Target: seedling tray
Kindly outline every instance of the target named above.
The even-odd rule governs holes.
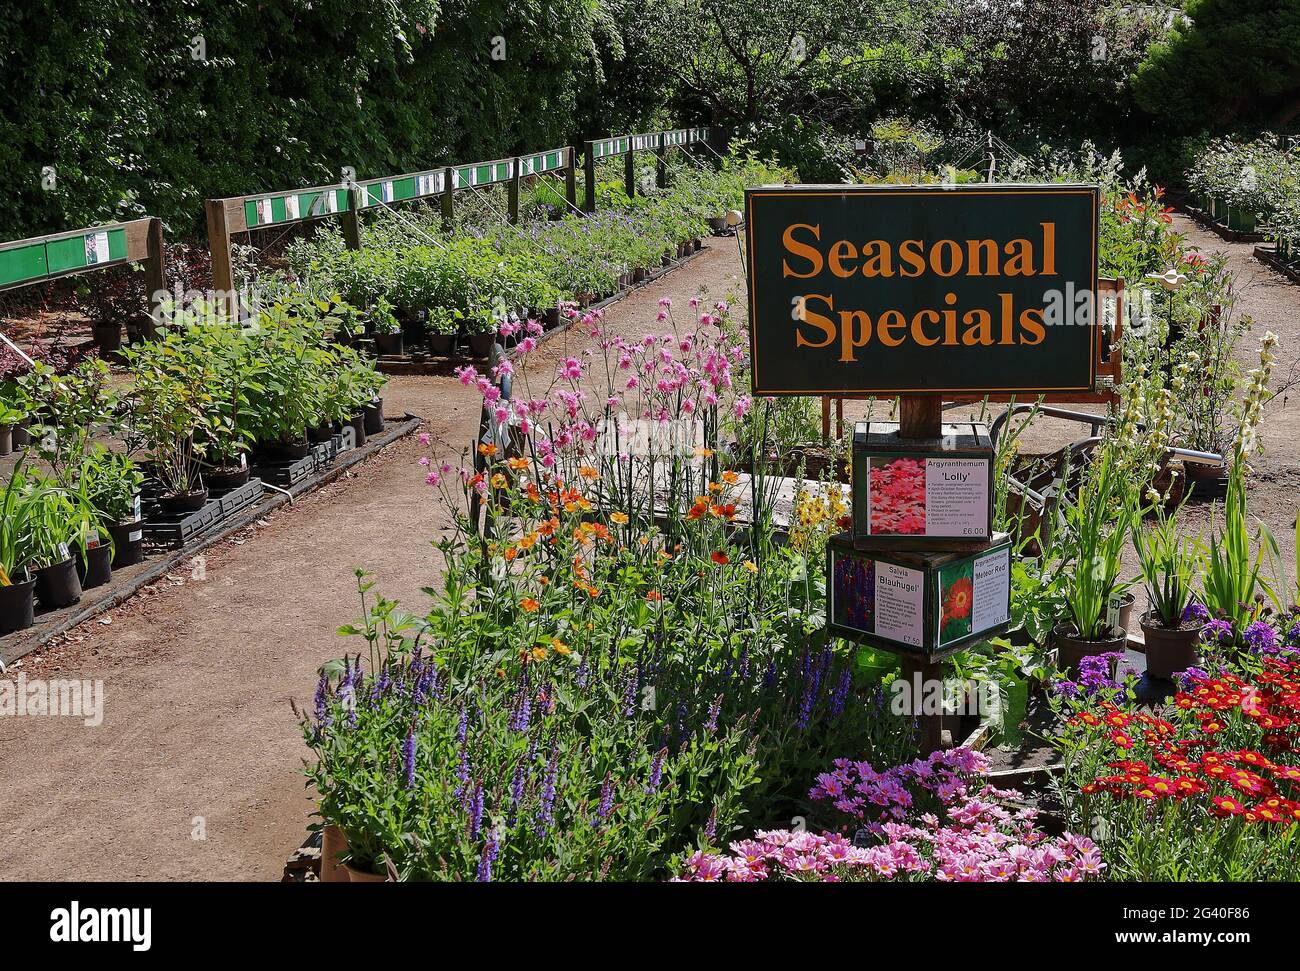
[[[262,480],[251,477],[246,484],[219,495],[213,495],[201,509],[188,513],[165,513],[152,498],[146,506],[146,515],[142,528],[145,540],[151,545],[172,548],[179,547],[217,526],[237,513],[256,503],[263,493]]]

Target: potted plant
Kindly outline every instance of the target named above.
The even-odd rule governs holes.
[[[42,497],[28,489],[29,478],[20,458],[0,498],[0,635],[30,628],[34,621],[34,596],[35,578],[29,569],[34,553],[32,542],[33,526]]]
[[[395,315],[391,304],[381,296],[370,309],[368,314],[378,353],[382,356],[401,356],[404,352],[404,343],[401,323]]]
[[[84,489],[67,490],[66,495],[74,511],[70,519],[74,539],[73,550],[76,561],[77,576],[83,591],[104,585],[111,581],[113,550],[111,539],[105,528],[100,515]]]
[[[38,499],[31,521],[31,561],[35,568],[35,596],[46,609],[55,609],[71,605],[81,600],[82,591],[76,567],[73,545],[82,531],[82,511],[67,490],[50,481],[34,475],[29,487]]]
[[[1099,447],[1075,497],[1062,497],[1063,527],[1065,531],[1064,595],[1069,617],[1054,628],[1059,670],[1077,673],[1081,658],[1124,650],[1128,632],[1108,621],[1108,607],[1124,587],[1120,579],[1122,552],[1132,524],[1139,513],[1137,490],[1116,466],[1113,447]]]
[[[1138,557],[1149,609],[1140,619],[1145,641],[1147,672],[1150,676],[1166,679],[1195,665],[1198,660],[1197,647],[1204,624],[1201,612],[1187,610],[1191,599],[1192,581],[1199,559],[1191,542],[1178,535],[1176,514],[1168,514],[1162,506],[1157,506],[1155,525],[1134,528],[1132,542]]]
[[[9,455],[14,449],[13,434],[14,430],[22,421],[25,417],[25,412],[4,401],[0,401],[0,456]]]
[[[200,510],[208,500],[208,490],[203,481],[202,466],[213,428],[212,389],[220,384],[211,359],[202,349],[201,342],[191,339],[188,330],[171,330],[158,340],[143,342],[123,351],[134,374],[129,440],[134,447],[142,448],[152,461],[151,470],[160,487],[158,503],[165,512],[179,514]]]
[[[198,351],[208,356],[213,376],[205,431],[204,480],[209,488],[226,491],[240,487],[248,481],[250,472],[248,456],[253,444],[257,417],[253,410],[256,394],[260,390],[265,364],[252,339],[236,328],[218,325],[190,329],[191,338],[199,344]]]
[[[455,339],[460,330],[463,315],[458,309],[447,307],[436,307],[430,313],[428,324],[430,352],[448,356],[452,353]]]
[[[487,357],[496,338],[496,329],[491,311],[485,308],[474,308],[466,315],[465,322],[468,333],[468,340],[471,354],[477,357]]]
[[[112,552],[111,567],[118,569],[138,563],[142,560],[142,541],[140,493],[144,477],[130,456],[97,445],[85,458],[78,474],[78,488],[98,514],[110,538]]]

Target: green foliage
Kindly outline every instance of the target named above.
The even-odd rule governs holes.
[[[1191,23],[1181,23],[1168,39],[1155,45],[1135,73],[1132,92],[1137,103],[1160,123],[1180,130],[1250,124],[1286,124],[1300,115],[1300,8],[1291,0],[1189,0],[1185,11]]]

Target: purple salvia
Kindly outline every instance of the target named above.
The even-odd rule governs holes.
[[[830,711],[832,717],[838,718],[843,712],[852,684],[851,670],[846,666],[842,671],[831,700]]]
[[[717,730],[721,705],[723,697],[720,693],[715,699],[709,708],[707,720],[705,726],[706,731],[711,733]]]
[[[329,723],[328,697],[329,689],[329,678],[323,674],[319,679],[315,695],[315,705],[317,728],[319,733],[328,727]]]
[[[659,786],[662,780],[664,762],[667,752],[667,748],[661,748],[656,753],[652,762],[650,774],[646,790],[649,794],[655,792]]]
[[[416,757],[417,745],[415,728],[412,727],[405,742],[404,751],[405,787],[409,790],[415,788],[416,766]]]
[[[554,743],[546,767],[541,796],[541,801],[537,816],[538,829],[539,833],[543,833],[549,828],[553,821],[553,807],[557,792],[556,784],[558,775],[558,752]]]
[[[602,820],[607,818],[612,811],[614,790],[611,776],[607,773],[602,786],[599,805],[597,811],[597,817]]]
[[[469,837],[470,841],[476,841],[480,833],[484,809],[484,795],[481,783],[476,783],[471,797],[469,811]]]
[[[711,844],[716,837],[717,825],[717,811],[715,806],[712,810],[704,831],[705,837]]]
[[[496,828],[489,831],[486,843],[482,852],[476,873],[476,881],[481,882],[492,882],[492,867],[499,853],[499,843]]]

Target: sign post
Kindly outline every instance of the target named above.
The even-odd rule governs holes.
[[[854,431],[853,528],[830,541],[827,550],[827,625],[835,634],[898,654],[910,679],[938,680],[945,657],[1007,629],[1010,621],[1011,538],[992,531],[993,450],[986,425],[944,425],[943,401],[993,394],[1091,393],[1097,383],[1101,341],[1097,304],[1098,187],[1087,185],[893,185],[885,186],[764,186],[746,190],[746,219],[752,385],[755,396],[899,397],[899,422],[860,423]],[[942,715],[914,710],[927,751],[942,744]]]

